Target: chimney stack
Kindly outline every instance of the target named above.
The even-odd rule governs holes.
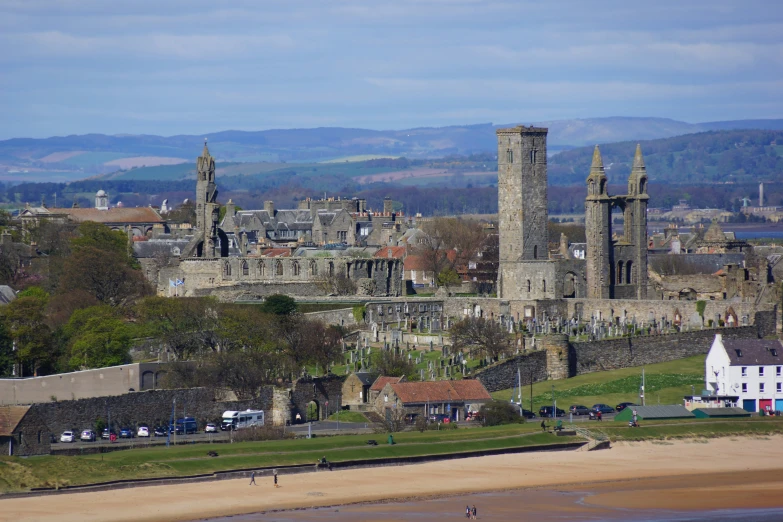
[[[270,217],[274,217],[275,213],[274,201],[265,201],[264,204],[264,210],[268,213]]]
[[[391,215],[393,211],[393,202],[389,197],[385,197],[383,203],[383,211],[384,215]]]

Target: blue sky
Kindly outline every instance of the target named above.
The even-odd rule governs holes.
[[[656,116],[691,121],[783,117],[783,1],[680,0],[629,1],[361,0],[229,1],[211,0],[2,0],[0,10],[0,139],[90,133],[198,134],[220,130],[337,126],[382,129],[492,122],[496,123],[610,116]]]

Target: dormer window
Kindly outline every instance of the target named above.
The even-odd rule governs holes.
[[[737,357],[742,357],[742,353],[741,349],[736,349],[735,352],[736,350]]]
[[[770,350],[772,356],[777,357],[778,355],[778,354],[777,350],[773,348],[773,349]]]

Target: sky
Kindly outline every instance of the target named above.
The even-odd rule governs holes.
[[[94,133],[117,134],[200,134],[230,129],[249,130],[334,126],[384,129],[619,116],[663,117],[691,122],[783,117],[783,0],[649,0],[645,2],[565,0],[297,0],[293,1],[239,0],[2,0],[0,10],[0,139]]]

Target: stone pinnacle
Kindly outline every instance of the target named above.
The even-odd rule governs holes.
[[[645,166],[641,149],[640,144],[637,144],[633,164],[632,170],[645,170]]]

